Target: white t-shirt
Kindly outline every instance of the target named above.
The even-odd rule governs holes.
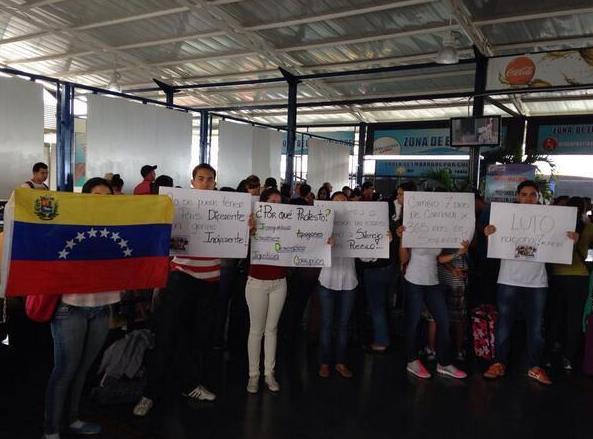
[[[410,250],[410,259],[406,269],[405,278],[407,281],[416,285],[430,286],[439,284],[438,271],[438,263],[437,258],[441,253],[443,249],[429,249],[415,248]]]
[[[104,293],[76,294],[66,294],[62,296],[62,302],[69,305],[81,307],[95,307],[109,305],[120,302],[120,292],[106,292]]]
[[[527,261],[501,260],[500,270],[497,283],[505,285],[529,288],[543,288],[548,287],[548,281],[545,263]]]
[[[346,291],[355,289],[358,284],[355,267],[355,258],[332,257],[332,263],[331,267],[326,267],[322,268],[319,277],[319,281],[322,286],[329,289],[337,291]]]
[[[24,188],[47,190],[49,189],[47,185],[44,183],[39,184],[34,182],[31,180],[27,181],[29,182],[24,183],[19,187]]]

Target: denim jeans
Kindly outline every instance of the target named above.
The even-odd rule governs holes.
[[[389,345],[389,328],[387,320],[387,298],[390,286],[395,278],[395,274],[393,266],[389,265],[384,267],[370,268],[365,269],[363,274],[365,291],[371,314],[373,329],[373,342],[378,345],[386,346]]]
[[[334,316],[337,311],[336,340],[336,354],[335,359],[336,363],[345,363],[348,337],[348,325],[354,302],[356,290],[334,291],[320,285],[319,294],[321,309],[320,351],[320,364],[329,364],[331,360],[331,345]]]
[[[526,288],[499,284],[497,294],[497,304],[498,316],[495,333],[495,361],[505,364],[507,363],[510,349],[510,340],[511,332],[518,310],[522,309],[526,320],[527,332],[527,344],[528,364],[529,368],[540,366],[542,352],[544,344],[543,331],[543,320],[548,288]]]
[[[108,333],[110,310],[109,306],[87,307],[79,307],[60,303],[51,322],[51,328],[54,344],[54,366],[47,385],[45,405],[45,424],[44,429],[46,434],[58,433],[68,393],[69,393],[69,411],[67,420],[69,424],[78,419],[79,406],[84,385],[88,371],[103,347]]]
[[[438,363],[444,366],[450,365],[450,345],[449,320],[444,288],[440,285],[426,286],[418,285],[405,281],[405,332],[407,355],[407,361],[410,362],[416,360],[418,355],[417,336],[418,324],[420,321],[424,303],[425,304],[436,322],[437,326],[436,354]]]

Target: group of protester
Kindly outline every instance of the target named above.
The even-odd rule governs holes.
[[[372,324],[372,337],[367,347],[369,352],[381,354],[391,347],[393,332],[387,315],[394,284],[403,303],[404,315],[403,334],[407,372],[421,379],[432,378],[426,362],[436,358],[436,374],[464,380],[468,373],[463,370],[470,303],[495,302],[498,313],[495,330],[495,356],[482,375],[487,379],[504,377],[509,360],[511,330],[519,314],[525,318],[527,338],[528,376],[543,385],[552,384],[545,366],[552,353],[560,354],[564,370],[576,369],[583,349],[583,320],[591,311],[588,283],[587,251],[593,246],[593,225],[588,217],[586,200],[575,196],[565,201],[565,205],[576,207],[579,215],[574,229],[565,232],[574,243],[573,264],[565,265],[516,260],[493,260],[486,257],[488,237],[497,233],[496,224],[490,224],[489,207],[476,192],[476,233],[472,241],[462,241],[457,249],[410,249],[402,246],[404,196],[417,188],[412,181],[400,185],[389,201],[390,249],[388,259],[357,259],[332,256],[332,266],[323,268],[286,268],[218,258],[178,256],[171,259],[168,285],[159,294],[159,303],[153,315],[155,338],[154,352],[147,366],[147,383],[143,396],[132,410],[136,416],[145,416],[162,397],[169,384],[172,357],[183,378],[183,394],[193,400],[213,402],[217,396],[207,387],[212,351],[224,346],[229,303],[240,271],[247,275],[244,291],[249,316],[247,393],[258,393],[262,371],[260,360],[263,343],[263,382],[269,391],[278,392],[281,386],[274,375],[279,323],[292,340],[298,332],[308,303],[313,296],[319,305],[319,376],[326,379],[334,372],[347,379],[353,376],[348,360],[349,327],[356,301],[356,292],[362,289]],[[78,411],[84,383],[90,367],[103,348],[108,333],[110,305],[119,301],[119,292],[64,295],[51,323],[54,346],[54,367],[47,386],[45,416],[44,439],[59,439],[61,422],[66,420],[70,433],[95,434],[101,431],[100,425],[79,420]],[[312,205],[315,198],[339,202],[379,200],[372,182],[365,182],[360,188],[335,191],[330,183],[325,183],[314,196],[311,186],[304,182],[278,187],[277,181],[270,177],[262,184],[257,176],[252,175],[241,181],[237,188],[224,187],[219,190],[247,192],[264,202]],[[120,193],[124,183],[117,174],[104,178],[90,178],[82,188],[83,193],[107,195]],[[140,172],[144,180],[133,190],[135,194],[158,194],[158,186],[173,186],[173,179],[156,177],[156,166],[145,165]],[[195,190],[216,190],[216,170],[208,164],[200,164],[193,169],[191,184]],[[538,184],[532,181],[523,181],[517,188],[517,203],[540,204]],[[33,178],[22,187],[46,190],[47,165],[35,164]]]

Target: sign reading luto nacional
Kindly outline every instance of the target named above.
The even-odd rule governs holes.
[[[567,236],[567,232],[575,230],[577,211],[576,207],[550,206],[496,202],[491,204],[490,224],[496,226],[496,232],[489,237],[488,246],[488,257],[502,259],[564,264],[571,264],[573,255],[573,241]]]

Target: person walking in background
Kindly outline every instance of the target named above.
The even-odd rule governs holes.
[[[144,180],[138,184],[134,189],[133,194],[136,195],[148,195],[152,193],[151,188],[152,183],[156,180],[156,173],[157,165],[144,165],[141,169],[140,173]]]

